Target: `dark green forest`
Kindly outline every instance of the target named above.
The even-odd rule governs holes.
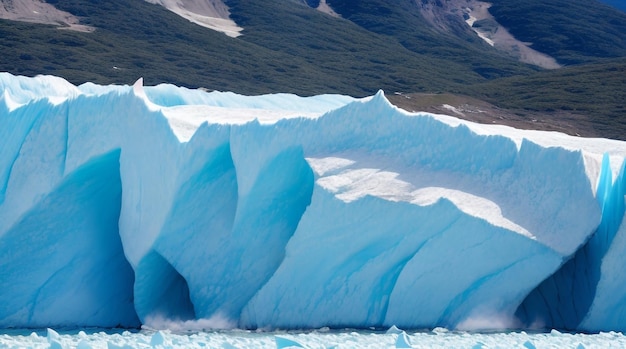
[[[297,0],[227,0],[232,19],[244,28],[242,37],[234,38],[197,26],[159,6],[142,1],[112,0],[54,0],[54,6],[79,17],[82,23],[97,28],[90,33],[65,30],[55,26],[0,20],[0,70],[21,75],[51,74],[63,77],[76,85],[89,81],[101,84],[131,84],[142,76],[148,86],[165,82],[188,87],[251,94],[286,92],[302,95],[337,93],[359,96],[370,95],[383,88],[388,94],[423,92],[460,94],[482,99],[503,108],[544,112],[567,111],[591,115],[606,137],[626,139],[626,13],[597,1],[570,0],[494,0],[490,11],[510,32],[536,49],[557,59],[564,67],[557,70],[547,70],[521,63],[486,44],[467,27],[460,26],[451,33],[434,30],[421,16],[414,0],[331,0],[327,1],[343,18],[336,18],[312,9],[318,2]]]

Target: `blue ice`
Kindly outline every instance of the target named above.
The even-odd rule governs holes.
[[[187,322],[219,318],[243,328],[281,329],[371,327],[487,329],[538,326],[596,331],[626,329],[626,296],[620,286],[626,279],[620,257],[626,249],[624,164],[626,142],[574,137],[556,133],[518,130],[496,125],[480,125],[441,115],[405,112],[391,105],[381,92],[364,99],[335,95],[303,97],[285,94],[242,96],[227,92],[208,92],[167,85],[101,86],[89,83],[77,87],[60,78],[45,76],[29,78],[0,73],[0,265],[0,327],[91,326],[138,326],[156,318]]]

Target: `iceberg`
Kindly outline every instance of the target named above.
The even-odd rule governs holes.
[[[242,328],[436,328],[462,328],[494,319],[491,327],[534,326],[603,331],[626,329],[626,295],[619,286],[626,282],[620,258],[626,249],[624,213],[626,143],[607,139],[588,139],[551,132],[518,130],[500,125],[481,125],[442,115],[406,112],[391,105],[382,93],[359,99],[338,95],[303,97],[286,94],[243,96],[228,92],[192,90],[170,85],[99,86],[91,83],[75,86],[60,78],[45,76],[29,78],[0,73],[0,264],[0,327],[101,326],[137,327],[154,319],[185,321],[218,318]]]

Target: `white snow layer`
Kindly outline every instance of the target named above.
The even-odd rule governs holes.
[[[626,154],[626,142],[476,124],[447,116],[405,112],[391,105],[381,93],[361,100],[337,95],[306,97],[284,94],[249,97],[228,93],[193,90],[167,85],[149,87],[74,85],[56,77],[23,78],[0,72],[0,257],[0,327],[83,326],[136,326],[152,319],[189,320],[219,318],[227,323],[246,328],[293,328],[399,326],[407,328],[462,327],[474,318],[504,318],[514,323],[514,314],[527,295],[585,246],[604,220],[623,221],[624,204],[606,204],[607,198],[624,198],[623,161]],[[599,249],[608,256],[599,280],[586,280],[583,287],[599,288],[586,299],[572,299],[594,303],[583,326],[597,330],[626,330],[626,296],[612,296],[626,280],[617,256],[623,254],[625,229],[608,228],[616,238],[615,247]],[[595,313],[610,306],[616,313],[609,321]],[[584,274],[588,266],[578,264],[576,272]]]

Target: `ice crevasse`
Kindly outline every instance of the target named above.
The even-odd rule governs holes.
[[[156,317],[175,320],[205,319],[218,316],[244,328],[383,327],[394,325],[406,328],[471,327],[474,319],[509,319],[509,326],[541,326],[594,331],[626,329],[626,271],[622,257],[626,251],[626,228],[622,225],[624,213],[626,142],[605,139],[588,139],[551,132],[525,131],[497,125],[480,125],[442,115],[406,112],[391,105],[381,92],[363,100],[337,95],[302,97],[285,94],[250,96],[186,89],[169,85],[99,86],[91,83],[75,86],[51,75],[29,78],[0,73],[0,327],[87,326],[138,326]]]

